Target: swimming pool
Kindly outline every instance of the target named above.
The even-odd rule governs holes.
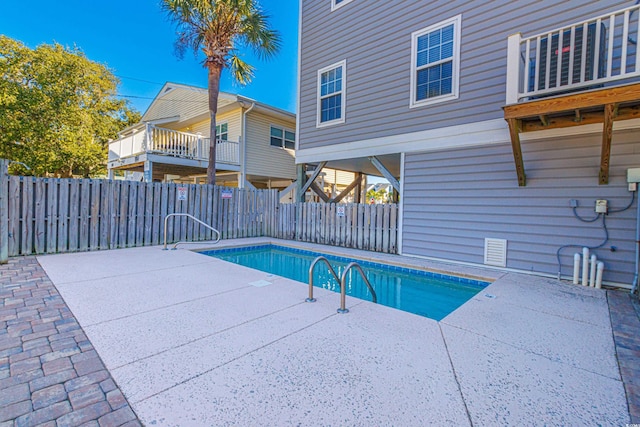
[[[377,303],[437,320],[442,319],[487,286],[489,282],[459,277],[360,260],[354,260],[362,267],[377,295]],[[275,245],[252,246],[201,251],[204,255],[211,256],[241,265],[308,284],[308,270],[314,258],[325,255],[340,277],[346,265],[354,259]],[[352,269],[347,276],[347,295],[370,301],[371,295],[360,275]],[[326,266],[321,263],[314,268],[314,285],[340,293],[340,285],[333,277]]]

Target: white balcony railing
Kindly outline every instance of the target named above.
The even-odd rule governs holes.
[[[209,157],[209,138],[205,138],[198,135],[161,128],[146,124],[146,128],[135,130],[132,134],[110,143],[108,160],[112,161],[145,153],[152,153],[190,159],[207,161]],[[216,163],[239,165],[239,143],[234,141],[218,140],[216,146]]]
[[[530,99],[601,87],[613,82],[625,83],[635,81],[640,77],[640,56],[637,50],[638,36],[640,32],[640,4],[598,17],[523,39],[520,33],[508,37],[508,59],[506,99],[507,105],[516,103],[524,99]]]

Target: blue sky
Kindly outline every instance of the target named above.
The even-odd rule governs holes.
[[[201,63],[202,57],[195,58],[191,52],[187,52],[182,60],[174,54],[175,27],[160,9],[160,0],[113,0],[103,1],[69,0],[53,1],[34,0],[26,3],[16,0],[0,0],[0,33],[21,41],[32,48],[42,43],[57,42],[66,46],[77,46],[92,60],[105,64],[120,78],[119,94],[128,96],[133,106],[143,113],[164,82],[168,81],[207,87],[207,74]],[[224,72],[220,90],[240,94],[295,113],[296,99],[298,0],[260,0],[261,7],[271,16],[270,25],[281,33],[282,47],[276,58],[261,62],[249,52],[243,52],[243,59],[256,67],[256,75],[252,83],[244,87],[234,84],[228,72]]]

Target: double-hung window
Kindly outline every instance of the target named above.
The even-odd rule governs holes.
[[[411,98],[410,106],[415,107],[458,98],[460,37],[461,15],[455,17],[416,32],[412,33],[412,53]]]
[[[217,140],[223,140],[227,141],[228,139],[228,123],[223,123],[216,125],[216,132]]]
[[[331,9],[332,11],[352,1],[353,0],[331,0]]]
[[[270,135],[270,142],[271,146],[290,149],[295,149],[295,132],[291,131],[275,126],[271,126]]]
[[[345,118],[346,66],[346,59],[338,63],[333,64],[318,71],[318,98],[317,127],[345,122]]]

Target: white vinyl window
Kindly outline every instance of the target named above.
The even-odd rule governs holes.
[[[223,123],[216,125],[216,135],[218,140],[228,140],[228,123]]]
[[[295,132],[276,126],[271,126],[270,135],[270,145],[277,147],[291,149],[295,149]]]
[[[412,33],[411,99],[410,107],[421,106],[458,98],[459,81],[460,34],[461,14],[453,18]]]
[[[346,81],[346,61],[344,60],[338,63],[333,64],[318,71],[318,86],[317,90],[318,94],[317,107],[317,127],[341,123],[345,123],[345,103]]]
[[[353,0],[331,0],[331,10],[333,11],[347,4]]]

